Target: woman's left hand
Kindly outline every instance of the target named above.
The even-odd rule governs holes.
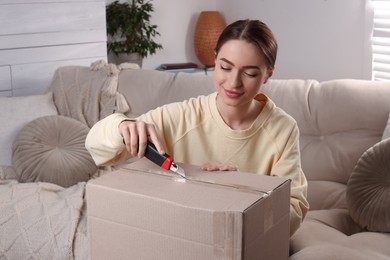
[[[201,165],[201,170],[206,171],[238,171],[238,167],[232,163],[215,161],[210,161],[212,162],[203,163],[205,164]]]

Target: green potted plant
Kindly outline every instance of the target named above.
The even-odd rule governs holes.
[[[150,55],[155,54],[158,49],[162,49],[162,45],[154,41],[155,37],[160,35],[157,30],[157,26],[150,24],[150,17],[154,10],[151,2],[143,0],[131,0],[130,3],[115,1],[106,6],[106,11],[107,45],[109,62],[113,62],[117,64],[124,62],[133,62],[138,63],[142,68],[142,59]]]

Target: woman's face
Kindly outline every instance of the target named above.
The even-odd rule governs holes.
[[[221,47],[215,61],[214,84],[218,93],[219,104],[236,107],[249,106],[261,87],[268,79],[272,74],[272,70],[269,70],[263,55],[259,51],[256,46],[244,40],[229,40]]]

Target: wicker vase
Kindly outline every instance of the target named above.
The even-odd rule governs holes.
[[[196,24],[195,32],[194,37],[194,44],[195,52],[197,56],[201,63],[207,67],[214,67],[214,60],[215,58],[214,53],[214,49],[219,36],[225,27],[225,23],[223,18],[218,11],[204,11],[201,12]]]

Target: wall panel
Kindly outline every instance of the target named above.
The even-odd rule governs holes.
[[[56,68],[63,66],[71,66],[76,65],[85,66],[89,66],[90,64],[98,59],[98,57],[94,57],[90,58],[78,59],[46,62],[27,64],[16,65],[12,67],[13,83],[13,94],[16,96],[26,95],[30,95],[36,93],[43,93],[47,88],[49,86]]]
[[[0,66],[0,91],[5,91],[11,89],[11,70],[10,66]]]
[[[105,0],[83,0],[79,1],[63,0],[14,0],[10,1],[0,0],[0,96],[13,95],[40,94],[47,90],[54,72],[58,67],[66,65],[83,65],[87,66],[92,62],[100,59],[107,60],[105,18]]]

